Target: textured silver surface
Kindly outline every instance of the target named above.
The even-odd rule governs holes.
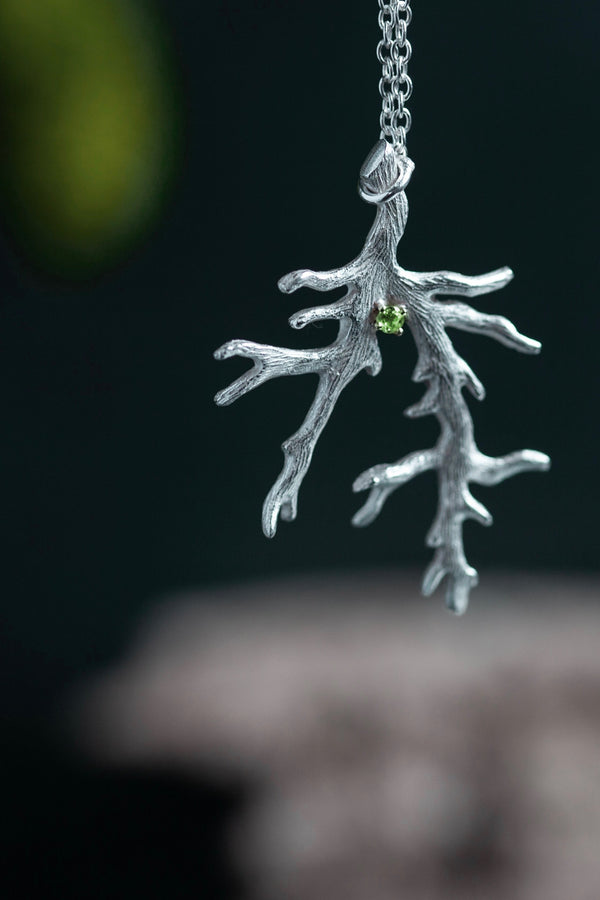
[[[412,380],[428,384],[422,400],[405,412],[410,417],[435,415],[440,423],[440,437],[434,448],[411,453],[395,463],[377,465],[360,475],[354,483],[354,491],[370,490],[367,500],[352,522],[360,527],[372,523],[393,491],[420,473],[436,469],[439,483],[439,507],[426,543],[436,551],[423,580],[423,592],[429,596],[445,577],[447,581],[446,604],[454,613],[465,613],[471,588],[477,583],[477,572],[466,562],[461,529],[466,518],[491,525],[491,514],[470,493],[469,482],[492,485],[520,472],[548,470],[550,459],[537,451],[521,450],[499,458],[486,457],[475,445],[472,420],[461,391],[466,387],[478,400],[484,398],[483,384],[455,350],[445,330],[450,327],[485,335],[523,353],[539,353],[540,343],[522,335],[507,318],[479,312],[461,301],[438,299],[447,296],[475,297],[504,287],[514,276],[508,267],[475,277],[444,271],[417,273],[403,269],[396,261],[397,246],[404,232],[408,209],[405,191],[414,164],[384,140],[378,141],[361,168],[359,191],[363,199],[377,205],[376,219],[359,256],[345,267],[323,272],[300,269],[281,278],[279,288],[289,294],[302,286],[324,291],[347,286],[346,296],[333,304],[305,309],[289,318],[294,329],[325,318],[339,320],[337,340],[322,349],[294,350],[241,340],[229,341],[214,353],[218,360],[240,355],[253,361],[253,367],[215,397],[217,404],[226,405],[273,377],[310,373],[320,375],[315,399],[300,429],[283,443],[284,466],[263,506],[263,530],[269,538],[275,534],[279,517],[287,521],[296,518],[298,490],[309,467],[315,445],[342,391],[362,369],[375,376],[382,367],[373,316],[382,305],[402,305],[407,311],[407,323],[417,346],[418,360]]]

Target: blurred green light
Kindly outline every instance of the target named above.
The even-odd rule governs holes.
[[[173,90],[160,33],[140,3],[115,0],[4,0],[0,5],[0,109],[4,123],[0,156],[0,176],[9,224],[23,251],[38,266],[62,277],[86,277],[111,264],[144,232],[160,205],[172,171],[177,130]]]

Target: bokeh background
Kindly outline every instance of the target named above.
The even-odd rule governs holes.
[[[410,340],[383,343],[384,370],[375,381],[362,375],[344,394],[321,441],[301,493],[299,518],[269,542],[260,533],[260,505],[282,462],[280,444],[300,423],[315,390],[312,378],[274,381],[227,410],[214,408],[211,397],[244,369],[242,361],[214,362],[211,351],[231,336],[294,346],[331,340],[334,325],[295,334],[286,318],[312,298],[279,295],[276,279],[294,267],[330,268],[358,252],[373,215],[354,190],[360,163],[378,136],[377,3],[354,0],[207,0],[3,0],[0,4],[0,353],[3,438],[0,444],[3,566],[2,689],[10,891],[4,896],[137,896],[145,860],[170,845],[180,850],[147,878],[146,894],[225,898],[242,890],[227,856],[227,825],[256,788],[238,769],[219,778],[199,763],[193,780],[175,764],[166,772],[95,769],[75,747],[73,701],[87,683],[126,657],[149,612],[166,597],[199,591],[203,603],[227,616],[229,583],[251,604],[255,585],[278,579],[282,595],[296,592],[293,578],[355,572],[368,593],[369,571],[412,571],[428,561],[423,542],[437,502],[434,479],[421,479],[401,489],[373,527],[355,532],[348,523],[360,500],[349,489],[359,471],[435,440],[435,422],[408,422],[400,414],[422,391],[409,380],[416,358]],[[597,151],[600,12],[591,4],[523,0],[514,11],[470,0],[415,2],[410,71],[415,83],[409,151],[417,166],[409,192],[411,212],[399,259],[407,268],[483,272],[507,263],[517,274],[509,288],[481,302],[544,343],[540,358],[521,356],[479,337],[457,334],[456,343],[487,387],[488,398],[474,409],[477,443],[491,455],[530,446],[553,456],[552,473],[519,477],[480,495],[495,515],[493,530],[466,527],[467,554],[484,581],[499,570],[527,572],[544,612],[542,584],[564,583],[564,602],[600,597],[597,540],[598,353]],[[95,857],[63,854],[81,833],[99,850]],[[412,604],[418,583],[408,576],[397,602]],[[326,601],[338,601],[343,582],[327,582]],[[526,600],[518,578],[505,596]],[[105,844],[120,821],[121,843]],[[151,837],[141,822],[163,822]],[[141,863],[124,879],[125,860]],[[426,603],[445,615],[440,597]]]

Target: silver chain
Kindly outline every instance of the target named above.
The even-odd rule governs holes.
[[[405,105],[412,93],[412,82],[407,73],[407,66],[412,53],[412,47],[407,38],[407,29],[412,17],[410,0],[393,0],[386,2],[379,0],[379,24],[382,31],[382,37],[377,48],[377,57],[382,66],[382,76],[378,87],[382,98],[382,109],[380,117],[381,137],[387,140],[401,153],[406,153],[406,136],[411,126],[411,114]]]

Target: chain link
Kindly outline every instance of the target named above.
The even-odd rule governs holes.
[[[406,154],[406,136],[411,126],[411,114],[405,105],[412,93],[412,82],[407,73],[407,66],[412,54],[412,47],[407,38],[407,29],[412,17],[410,0],[391,0],[387,2],[379,0],[379,24],[383,35],[377,47],[377,57],[382,66],[382,75],[379,85],[379,89],[382,100],[382,109],[380,117],[381,137],[387,140],[401,153]]]

